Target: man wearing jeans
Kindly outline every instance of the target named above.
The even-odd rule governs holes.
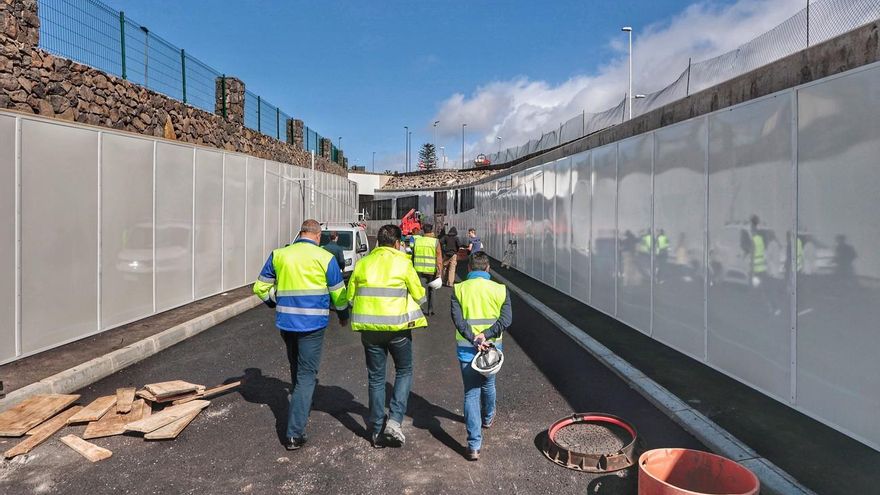
[[[329,321],[330,307],[336,310],[343,326],[348,323],[347,294],[340,269],[333,255],[319,247],[321,228],[318,222],[310,219],[303,222],[298,239],[291,245],[272,251],[253,287],[254,293],[269,306],[276,309],[276,324],[285,343],[291,372],[291,395],[285,445],[288,450],[298,450],[306,441],[304,433],[310,410],[320,361],[324,333]]]
[[[479,351],[487,349],[490,343],[502,351],[502,333],[512,323],[512,310],[506,287],[490,280],[488,255],[481,251],[471,255],[469,263],[469,273],[466,280],[455,285],[451,303],[451,315],[457,330],[456,337],[457,351],[464,387],[464,414],[467,432],[468,459],[475,462],[479,459],[482,441],[481,428],[490,428],[494,422],[496,401],[495,375],[486,377],[471,368],[471,362]]]
[[[405,443],[405,436],[401,427],[412,383],[412,329],[427,326],[427,321],[419,306],[425,302],[425,291],[408,255],[400,251],[401,229],[394,225],[385,225],[379,229],[377,236],[377,248],[357,263],[349,282],[348,295],[352,310],[352,329],[361,333],[368,373],[370,417],[368,427],[371,431],[371,442],[376,449],[386,445],[399,446]],[[386,360],[390,352],[395,366],[395,380],[387,423],[385,411]]]

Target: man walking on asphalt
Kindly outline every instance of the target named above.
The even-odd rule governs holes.
[[[412,329],[427,326],[427,321],[419,306],[425,302],[425,291],[408,255],[400,251],[401,229],[394,225],[385,225],[379,229],[377,236],[377,248],[357,263],[349,283],[348,295],[352,308],[352,330],[361,332],[368,374],[369,406],[370,414],[368,426],[373,447],[380,448],[386,445],[399,446],[404,445],[405,437],[401,426],[406,410],[412,382]],[[395,378],[387,423],[385,410],[386,363],[389,352],[394,362]]]
[[[291,393],[285,447],[289,450],[297,450],[306,442],[305,429],[311,407],[320,360],[324,334],[329,321],[330,308],[336,309],[341,325],[346,325],[348,320],[348,300],[344,282],[338,265],[333,255],[318,246],[321,233],[320,223],[310,218],[302,223],[298,239],[292,244],[271,253],[253,287],[253,292],[265,303],[276,310],[276,324],[285,343],[291,372]]]
[[[332,230],[329,234],[329,242],[322,247],[334,256],[340,270],[344,270],[345,262],[344,251],[338,244],[338,232]]]
[[[464,414],[467,433],[468,459],[474,461],[479,459],[482,440],[481,428],[488,429],[493,425],[496,407],[495,375],[485,376],[472,369],[471,362],[479,351],[486,350],[490,343],[503,353],[502,340],[503,331],[512,323],[512,313],[510,299],[505,286],[490,280],[488,255],[480,250],[470,257],[468,279],[455,285],[451,301],[451,315],[457,330],[456,337],[457,351],[464,387]]]
[[[462,246],[458,239],[457,229],[453,225],[441,241],[441,245],[443,253],[443,265],[445,276],[445,286],[452,287],[455,281],[458,251]]]
[[[443,260],[439,241],[434,237],[432,224],[424,224],[424,235],[416,238],[413,247],[413,264],[416,271],[425,283],[427,294],[427,315],[433,315],[433,294],[434,290],[427,286],[427,284],[438,278],[442,272]]]

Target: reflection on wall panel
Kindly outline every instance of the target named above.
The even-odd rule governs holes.
[[[227,155],[225,159],[224,185],[223,232],[223,289],[226,290],[242,286],[250,281],[245,272],[246,254],[245,250],[246,222],[246,182],[245,171],[247,164],[246,157],[239,155]]]
[[[544,236],[543,233],[543,227],[545,215],[544,210],[545,205],[544,196],[544,174],[543,172],[536,176],[534,183],[535,187],[533,202],[534,209],[532,227],[532,264],[534,273],[533,276],[541,281],[545,281],[544,273],[545,257],[543,247]]]
[[[264,159],[247,157],[247,224],[246,228],[247,242],[247,281],[250,282],[256,279],[269,253],[264,251],[263,243],[264,187]]]
[[[222,153],[198,149],[196,153],[195,190],[195,298],[201,298],[222,291],[222,206],[223,184],[223,162],[224,158]]]
[[[653,134],[646,134],[619,142],[618,150],[618,277],[617,285],[618,297],[618,317],[623,321],[646,334],[650,334],[651,306],[652,257],[653,245],[651,231],[651,210],[652,206],[651,189],[653,145]]]
[[[282,245],[292,242],[291,229],[291,201],[290,199],[292,183],[286,179],[290,177],[290,170],[291,166],[284,164],[279,164],[282,171],[282,176],[286,178],[280,182],[281,189],[281,193],[279,211],[279,224],[280,228],[279,235],[279,240]]]
[[[877,162],[880,151],[880,94],[878,90],[878,68],[872,68],[805,88],[798,91],[798,155],[800,166],[798,177],[798,239],[803,245],[803,259],[797,277],[797,401],[802,407],[880,446],[880,362],[877,358],[880,340],[877,324],[880,319],[880,264],[878,208],[880,204],[880,169]]]
[[[155,233],[156,255],[156,310],[161,311],[192,301],[193,247],[193,148],[159,142],[156,149],[156,229]]]
[[[98,331],[98,180],[98,134],[93,131],[38,121],[22,120],[21,177],[21,273],[28,276],[22,277],[21,298],[22,352],[31,352]]]
[[[709,223],[708,358],[710,362],[786,401],[790,400],[790,341],[791,331],[789,250],[792,227],[792,161],[791,138],[792,126],[791,99],[789,94],[740,106],[733,110],[712,115],[709,120]]]
[[[703,358],[705,345],[704,314],[704,265],[706,132],[706,118],[699,118],[694,120],[661,129],[655,132],[654,183],[654,212],[655,260],[653,337],[693,356]]]
[[[616,209],[617,145],[613,144],[593,150],[592,155],[594,183],[593,187],[592,216],[591,305],[611,315],[615,313],[616,230]]]
[[[101,281],[101,328],[108,328],[151,314],[153,310],[153,156],[154,141],[109,133],[103,133],[101,159]]]
[[[268,254],[273,250],[280,247],[279,240],[279,220],[280,216],[278,210],[280,202],[280,181],[278,175],[279,171],[278,162],[266,161],[265,190],[265,243],[264,241],[265,258],[268,258]]]
[[[14,357],[16,352],[15,337],[16,332],[15,315],[15,245],[16,237],[15,210],[16,191],[15,172],[15,136],[16,118],[0,114],[0,219],[10,219],[0,222],[0,362]]]
[[[572,207],[571,222],[571,250],[572,256],[571,263],[572,267],[571,274],[571,293],[572,297],[588,303],[590,299],[590,267],[591,209],[592,183],[591,172],[591,152],[587,151],[571,156]]]
[[[556,180],[555,167],[555,163],[551,162],[544,166],[543,183],[543,235],[542,248],[540,256],[542,260],[544,282],[552,287],[556,287],[556,266],[555,217]]]
[[[556,288],[570,294],[571,286],[571,167],[571,158],[564,158],[556,161],[556,182],[555,219],[554,226],[555,238],[554,242],[556,247]]]

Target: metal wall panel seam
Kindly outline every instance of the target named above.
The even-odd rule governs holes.
[[[103,218],[102,211],[102,196],[103,192],[102,167],[103,156],[102,152],[103,132],[99,131],[97,134],[97,201],[97,217],[96,221],[97,225],[97,268],[96,266],[97,281],[96,288],[97,294],[96,311],[97,309],[96,330],[99,331],[103,330],[102,321],[102,222]]]
[[[595,179],[594,154],[591,149],[589,152],[590,158],[589,185],[590,184],[589,204],[590,228],[587,238],[588,268],[588,277],[587,300],[588,305],[592,303],[592,267],[594,255],[592,241],[592,231],[594,223],[594,206],[593,201],[595,189]]]
[[[792,275],[789,281],[790,289],[790,403],[794,406],[797,402],[797,322],[798,318],[797,287],[798,276],[797,263],[797,247],[799,238],[798,219],[798,211],[799,199],[798,195],[799,181],[799,155],[798,151],[799,113],[798,102],[799,90],[791,90],[790,102],[792,119],[791,142],[791,169],[793,185],[792,190],[792,224],[789,260],[789,270]]]
[[[244,198],[244,217],[245,221],[244,230],[244,253],[243,260],[245,279],[246,283],[248,279],[248,235],[249,231],[248,226],[249,219],[248,212],[248,201],[249,203],[248,195],[249,191],[248,184],[249,184],[248,179],[250,160],[245,159]]]
[[[225,279],[225,258],[226,254],[225,245],[225,233],[226,211],[225,207],[226,179],[226,152],[222,153],[221,178],[221,216],[220,229],[221,233],[220,246],[220,258],[221,290],[226,290]]]
[[[619,288],[619,258],[620,254],[619,239],[619,201],[620,185],[619,162],[619,142],[614,143],[615,150],[614,154],[615,158],[615,210],[614,215],[615,225],[614,230],[615,242],[614,265],[614,316],[616,320],[619,313]]]
[[[157,271],[156,267],[157,263],[156,234],[157,220],[157,151],[158,141],[153,139],[152,164],[152,265],[152,273],[151,277],[152,281],[152,288],[153,314],[156,314],[158,310],[157,295]]]
[[[704,263],[703,268],[703,318],[704,327],[703,342],[703,361],[708,363],[708,301],[709,239],[709,180],[710,132],[711,121],[708,115],[704,116],[705,126],[704,183],[704,206],[703,259]]]
[[[195,262],[196,256],[196,248],[195,244],[196,234],[196,167],[197,163],[196,158],[196,148],[193,148],[192,159],[192,196],[191,194],[192,206],[191,233],[191,296],[190,301],[195,301],[195,290],[196,266]]]
[[[650,223],[649,234],[651,238],[649,253],[650,267],[650,271],[649,284],[650,288],[649,295],[650,299],[649,306],[650,314],[648,335],[653,338],[654,322],[654,296],[655,292],[654,288],[655,280],[655,244],[656,240],[655,229],[655,173],[656,147],[657,147],[655,134],[651,131],[651,156],[650,185],[651,189],[650,206]]]
[[[262,222],[263,226],[262,241],[262,250],[263,256],[266,256],[266,216],[267,210],[266,206],[267,196],[267,188],[266,184],[267,174],[267,169],[266,160],[262,160],[263,166],[263,179],[262,183],[263,191],[262,197],[263,201],[263,209]]]
[[[21,250],[22,240],[22,154],[21,145],[22,121],[21,117],[15,117],[15,134],[14,138],[15,148],[14,164],[15,186],[15,222],[14,267],[15,279],[14,284],[15,298],[14,309],[15,327],[14,331],[15,345],[15,356],[19,357],[22,353],[22,278],[21,274],[22,256]]]

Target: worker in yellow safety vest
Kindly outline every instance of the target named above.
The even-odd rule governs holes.
[[[484,376],[471,367],[471,362],[479,351],[486,349],[491,344],[501,351],[503,332],[513,322],[510,298],[505,286],[490,280],[488,255],[481,251],[470,256],[468,279],[455,285],[451,303],[451,315],[457,330],[456,335],[457,352],[464,386],[464,414],[467,433],[468,459],[474,461],[479,459],[482,440],[481,428],[491,428],[495,417],[496,407],[495,375]]]
[[[368,428],[372,429],[372,447],[380,448],[386,445],[399,446],[406,441],[401,427],[412,383],[412,329],[428,326],[420,306],[425,300],[425,291],[408,255],[400,251],[401,228],[389,224],[380,228],[377,234],[377,248],[357,263],[349,280],[348,295],[352,310],[352,330],[361,332],[361,339],[364,347],[368,374],[370,414]],[[385,404],[386,362],[389,352],[394,362],[395,378],[389,416],[386,423]]]
[[[298,239],[291,245],[272,251],[253,287],[253,292],[270,307],[275,308],[276,324],[285,343],[291,372],[291,393],[285,447],[289,450],[298,450],[306,441],[304,433],[312,402],[320,360],[324,334],[329,322],[330,308],[335,309],[343,326],[348,322],[348,299],[341,271],[333,255],[319,246],[322,226],[315,220],[309,219],[302,223]]]
[[[433,224],[423,224],[424,235],[416,237],[413,246],[413,264],[416,271],[421,279],[425,284],[427,293],[427,315],[433,315],[433,294],[434,290],[428,284],[438,278],[442,272],[443,259],[439,241],[433,234]]]

